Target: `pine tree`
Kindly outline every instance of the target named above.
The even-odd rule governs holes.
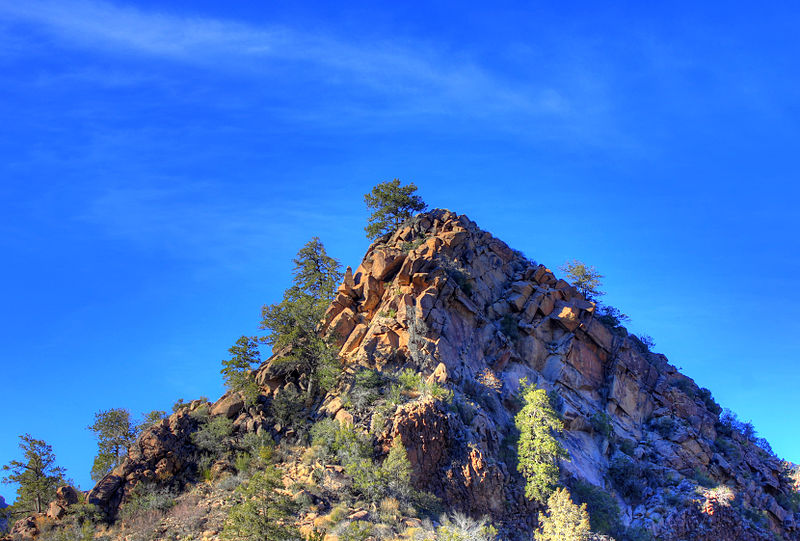
[[[585,504],[578,506],[572,502],[569,491],[564,488],[558,488],[547,500],[547,514],[543,516],[540,513],[540,528],[535,534],[535,541],[585,541],[589,539],[590,531],[590,520]]]
[[[94,460],[91,472],[92,479],[98,481],[120,464],[127,454],[129,446],[136,440],[137,430],[128,410],[123,408],[115,408],[95,413],[95,423],[87,428],[95,432],[98,442],[98,452]]]
[[[153,410],[149,412],[144,414],[143,414],[141,422],[136,425],[135,431],[137,435],[146,429],[154,425],[167,417],[166,411],[160,410]]]
[[[229,390],[241,392],[248,406],[255,403],[259,393],[259,387],[248,371],[260,364],[260,353],[258,347],[258,339],[254,337],[241,336],[234,345],[229,348],[230,358],[221,362],[223,366],[221,373]]]
[[[278,304],[266,305],[262,308],[262,319],[260,328],[269,332],[263,340],[275,351],[286,349],[286,353],[279,361],[290,369],[309,374],[314,382],[325,391],[334,384],[338,366],[338,356],[330,341],[319,334],[319,325],[327,308],[335,296],[337,288],[343,277],[339,262],[327,254],[319,238],[313,237],[298,253],[294,261],[294,274],[293,285],[285,291],[282,301]],[[307,390],[310,395],[313,387],[309,385]]]
[[[577,260],[569,261],[558,268],[567,274],[566,278],[580,291],[587,300],[596,301],[598,297],[606,294],[598,289],[602,284],[601,280],[604,276],[599,273],[593,266],[588,266],[584,263],[576,259]]]
[[[545,502],[559,482],[559,459],[568,459],[569,455],[555,436],[563,432],[563,424],[551,404],[547,393],[533,385],[529,385],[523,379],[521,393],[524,405],[515,418],[515,423],[520,433],[518,445],[518,470],[526,479],[525,493],[527,498],[541,502]]]
[[[368,239],[373,240],[397,229],[403,222],[412,216],[414,212],[423,211],[427,206],[419,196],[414,194],[418,188],[412,183],[401,187],[399,178],[378,184],[371,191],[364,196],[367,207],[374,210],[368,220],[368,224],[365,229]]]
[[[44,506],[55,498],[56,489],[64,482],[65,469],[55,465],[56,459],[51,446],[42,440],[38,440],[26,433],[20,436],[19,448],[23,450],[24,457],[23,461],[12,460],[9,464],[2,467],[2,471],[11,472],[4,477],[3,483],[18,483],[17,496],[14,506],[14,512],[19,514],[35,512],[39,513],[44,511]]]

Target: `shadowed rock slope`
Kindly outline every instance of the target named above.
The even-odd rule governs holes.
[[[572,285],[512,249],[465,217],[445,210],[436,210],[414,217],[399,230],[373,244],[356,270],[349,269],[322,323],[322,331],[336,338],[344,371],[339,386],[326,395],[307,399],[307,423],[328,416],[372,433],[378,460],[398,438],[404,445],[413,468],[412,484],[439,497],[444,510],[459,510],[474,516],[489,515],[507,538],[530,538],[539,508],[524,498],[524,481],[516,469],[514,414],[520,409],[518,394],[522,378],[552,392],[566,429],[562,441],[571,458],[561,464],[562,480],[571,487],[582,481],[609,493],[620,507],[622,523],[663,540],[747,540],[800,539],[800,519],[790,506],[791,482],[785,464],[738,431],[720,423],[720,409],[708,393],[633,336],[599,316],[595,304],[586,300]],[[195,402],[148,430],[139,439],[126,460],[91,491],[88,498],[113,518],[134,487],[144,480],[184,487],[196,480],[195,452],[190,436],[197,428],[191,412],[203,404]],[[234,435],[257,432],[288,441],[296,430],[276,423],[269,409],[282,393],[302,394],[308,387],[308,376],[281,369],[279,351],[254,373],[263,393],[257,405],[247,407],[237,394],[227,394],[212,406],[211,415],[233,419]],[[448,391],[445,399],[420,392],[387,411],[351,401],[355,383],[352,375],[366,367],[393,378],[407,368]],[[230,466],[214,464],[218,471]]]

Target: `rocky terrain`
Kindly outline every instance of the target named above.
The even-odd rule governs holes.
[[[561,440],[571,459],[561,462],[561,478],[577,499],[610,501],[620,509],[605,533],[628,539],[690,540],[800,540],[800,522],[790,468],[724,415],[707,390],[701,388],[568,283],[483,230],[467,218],[441,209],[415,216],[395,233],[373,244],[356,270],[348,269],[320,330],[336,340],[343,372],[338,385],[324,396],[307,396],[308,375],[283,369],[279,359],[288,352],[279,350],[254,373],[261,395],[255,404],[247,404],[241,394],[229,393],[213,403],[191,402],[142,434],[123,463],[91,489],[87,498],[111,524],[103,535],[123,538],[135,530],[115,526],[137,486],[164,487],[178,495],[177,504],[150,524],[156,538],[216,538],[221,530],[230,491],[222,480],[238,476],[233,453],[210,463],[204,484],[198,463],[198,447],[193,437],[201,423],[218,417],[231,420],[230,442],[241,441],[248,433],[278,442],[278,465],[288,497],[305,502],[295,521],[304,533],[325,532],[325,539],[337,539],[335,523],[343,520],[373,522],[376,533],[392,512],[395,525],[388,533],[364,538],[401,539],[404,531],[427,531],[427,513],[340,501],[339,495],[351,482],[346,469],[316,452],[305,427],[328,417],[369,437],[375,464],[381,464],[397,441],[403,444],[411,467],[411,485],[421,494],[430,495],[444,511],[489,518],[504,539],[530,539],[541,506],[525,498],[524,481],[517,471],[515,416],[522,379],[549,391],[566,428]],[[305,396],[300,425],[276,423],[275,404],[289,396]],[[178,533],[173,513],[189,497],[193,503],[180,508],[195,521],[193,537]],[[54,522],[79,496],[62,492],[47,513]],[[15,525],[13,536],[34,537],[44,518],[34,517]],[[365,387],[366,374],[376,374],[374,382]]]

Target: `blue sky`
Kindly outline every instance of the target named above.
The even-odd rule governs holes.
[[[792,313],[800,262],[797,219],[800,92],[797,7],[789,3],[670,3],[664,6],[501,2],[488,11],[476,3],[350,2],[345,8],[326,3],[31,1],[0,0],[0,231],[2,302],[0,310],[0,359],[5,399],[0,414],[0,464],[18,457],[17,435],[27,432],[50,443],[71,477],[87,489],[95,442],[86,427],[100,408],[125,407],[135,413],[170,408],[175,399],[222,394],[218,364],[238,335],[255,332],[261,305],[277,301],[290,280],[291,257],[314,234],[343,264],[357,266],[365,249],[363,196],[375,183],[396,177],[416,183],[428,204],[464,213],[526,255],[553,267],[577,257],[604,272],[607,301],[632,316],[631,330],[653,336],[658,350],[766,436],[780,455],[799,463],[800,320]],[[12,498],[14,487],[0,486],[0,493]]]

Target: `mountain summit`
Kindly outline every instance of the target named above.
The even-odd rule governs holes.
[[[279,443],[275,462],[288,496],[303,503],[292,520],[302,533],[325,532],[324,539],[345,539],[356,523],[374,533],[357,539],[408,539],[402,531],[433,532],[437,522],[424,521],[434,510],[490,519],[502,539],[531,539],[546,504],[526,497],[525,478],[518,472],[518,423],[523,384],[545,390],[564,430],[555,436],[567,454],[558,463],[558,478],[578,502],[587,503],[593,530],[617,539],[702,540],[747,540],[800,539],[800,521],[788,468],[746,426],[721,410],[712,397],[637,337],[629,334],[616,318],[542,265],[533,262],[462,215],[439,209],[415,216],[395,232],[378,239],[355,270],[349,268],[318,330],[337,347],[342,374],[330,392],[313,394],[309,376],[281,362],[290,352],[277,351],[252,374],[261,391],[255,403],[232,391],[212,404],[199,400],[178,407],[173,415],[144,431],[123,463],[98,483],[87,497],[110,520],[124,521],[125,506],[142,499],[141,490],[168,490],[182,499],[190,492],[207,509],[200,519],[208,538],[215,538],[225,519],[213,513],[225,508],[220,479],[240,479],[243,468],[236,455],[255,436]],[[409,466],[407,490],[389,472],[403,449]],[[221,444],[214,451],[196,435],[217,422]],[[172,516],[168,512],[154,530],[167,537]],[[215,489],[197,489],[202,478],[216,482]],[[417,513],[393,506],[413,500]]]

